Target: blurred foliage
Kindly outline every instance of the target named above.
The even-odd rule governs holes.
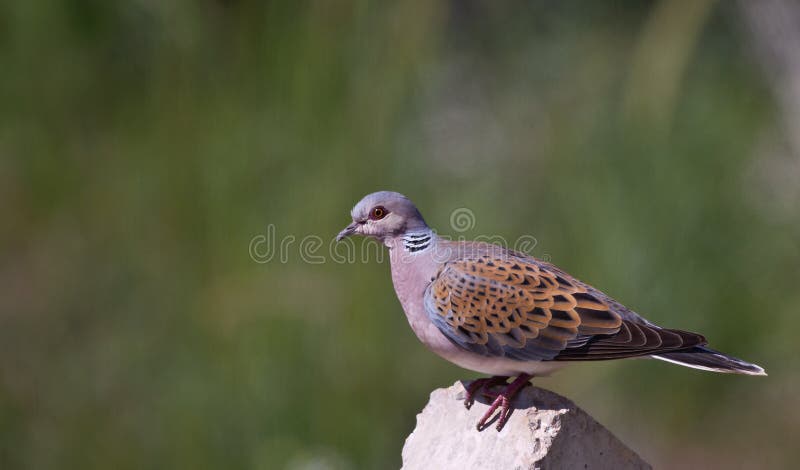
[[[800,213],[797,201],[776,202],[800,177],[775,179],[768,152],[780,137],[776,107],[731,3],[665,1],[569,2],[330,2],[33,0],[0,4],[0,410],[0,469],[16,468],[390,468],[399,466],[402,443],[431,389],[474,376],[427,353],[413,335],[394,296],[386,263],[308,264],[299,257],[298,240],[313,233],[327,242],[349,221],[349,208],[365,193],[388,188],[410,195],[431,224],[447,235],[450,211],[468,206],[478,223],[467,235],[536,236],[536,256],[544,256],[663,325],[704,332],[715,347],[764,365],[771,376],[763,379],[702,373],[654,361],[630,361],[576,366],[540,383],[572,398],[658,467],[787,467],[798,460],[799,411],[796,331],[800,328]],[[295,236],[287,262],[255,263],[247,250],[253,237],[265,234],[272,223],[278,237]]]

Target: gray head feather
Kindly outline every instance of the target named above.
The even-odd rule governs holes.
[[[397,192],[385,191],[381,191],[369,194],[360,200],[353,208],[351,212],[353,223],[340,233],[339,239],[352,234],[359,234],[376,238],[382,240],[392,237],[401,236],[409,232],[427,230],[428,227],[419,211],[407,197]],[[382,217],[378,218],[370,216],[377,207],[385,212]]]

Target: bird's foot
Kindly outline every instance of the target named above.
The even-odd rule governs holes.
[[[487,390],[496,385],[502,384],[506,384],[509,377],[505,376],[494,376],[487,378],[482,378],[472,381],[467,388],[464,404],[467,409],[470,409],[474,401],[476,394],[482,389]]]
[[[492,404],[477,424],[478,432],[486,428],[487,422],[494,414],[497,409],[501,408],[498,416],[497,431],[501,430],[511,414],[511,401],[514,397],[521,389],[530,384],[530,380],[533,376],[526,374],[522,374],[515,379],[512,383],[507,385],[501,393],[489,395],[495,398]]]

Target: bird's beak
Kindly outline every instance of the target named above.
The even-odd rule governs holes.
[[[357,233],[357,230],[360,224],[360,223],[354,221],[346,227],[337,235],[336,239],[337,243],[347,237]]]

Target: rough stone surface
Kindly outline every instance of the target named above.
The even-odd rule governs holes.
[[[513,401],[514,410],[502,431],[497,432],[494,422],[481,432],[476,431],[476,424],[489,405],[488,400],[480,396],[469,411],[463,405],[466,382],[456,382],[452,387],[432,391],[428,404],[417,417],[417,427],[407,438],[402,452],[403,470],[427,469],[651,469],[649,465],[595,420],[568,400],[552,392],[534,387],[525,387]]]

